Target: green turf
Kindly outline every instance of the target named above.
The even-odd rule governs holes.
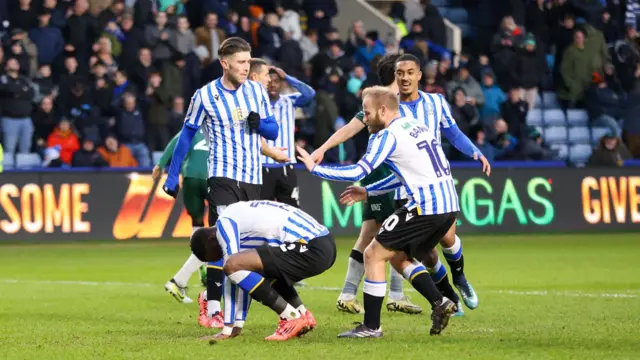
[[[548,359],[569,358],[588,359],[640,357],[640,238],[630,233],[570,236],[464,236],[466,271],[480,297],[480,309],[467,312],[465,318],[454,318],[441,337],[428,337],[429,316],[425,314],[417,316],[383,313],[384,339],[336,340],[337,333],[348,329],[362,317],[337,312],[334,307],[338,291],[316,289],[320,287],[338,288],[342,284],[351,242],[346,239],[339,241],[339,259],[329,272],[306,282],[312,289],[301,289],[301,296],[318,320],[318,328],[303,338],[284,343],[270,343],[262,340],[275,329],[276,317],[260,304],[254,303],[243,337],[211,346],[197,338],[214,332],[199,327],[196,322],[197,304],[181,305],[163,292],[163,284],[181,265],[188,255],[185,244],[156,242],[6,246],[0,247],[0,359],[70,359],[91,358],[114,359],[189,359],[223,357],[227,359],[340,359],[400,359],[515,358]],[[195,273],[190,294],[195,298],[199,289]],[[413,300],[426,307],[426,302],[412,291]]]

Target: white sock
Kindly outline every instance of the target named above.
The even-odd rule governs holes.
[[[287,304],[287,306],[283,312],[279,315],[281,319],[289,320],[293,320],[298,318],[301,316],[297,309],[292,306],[293,305]]]
[[[207,303],[207,312],[209,317],[213,316],[216,313],[221,311],[221,306],[220,301],[212,300],[208,300]]]
[[[203,227],[200,226],[192,226],[192,231],[191,235],[192,235],[199,229]]]
[[[388,301],[399,301],[403,299],[404,298],[404,294],[401,292],[399,292],[389,291],[388,296]]]
[[[297,309],[300,314],[302,315],[306,314],[307,310],[305,306],[304,305],[300,305]]]
[[[174,276],[173,278],[176,284],[181,287],[186,287],[191,276],[194,272],[198,270],[201,265],[203,264],[195,255],[191,254],[182,267]]]
[[[404,279],[403,275],[398,272],[394,267],[390,267],[390,278],[389,295],[389,299],[395,301],[401,300],[404,296],[403,291],[403,285]]]

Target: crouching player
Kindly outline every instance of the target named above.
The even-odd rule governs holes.
[[[320,274],[327,270],[334,264],[336,256],[336,244],[328,229],[300,209],[284,204],[271,201],[250,201],[236,203],[228,206],[213,228],[203,228],[195,232],[191,239],[192,252],[202,261],[217,261],[224,258],[223,270],[227,276],[225,283],[225,326],[220,334],[216,335],[216,339],[225,339],[239,335],[248,311],[248,301],[245,292],[254,299],[273,310],[279,317],[279,324],[274,334],[264,339],[272,341],[283,341],[302,335],[315,327],[316,322],[311,312],[306,309],[292,284]]]

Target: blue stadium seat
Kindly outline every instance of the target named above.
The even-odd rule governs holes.
[[[550,127],[547,127],[544,132],[544,140],[550,144],[567,143],[567,139],[568,135],[567,128],[563,126],[554,126]]]
[[[544,107],[546,109],[560,109],[560,106],[555,92],[543,92],[542,95]]]
[[[437,7],[444,7],[448,5],[449,5],[449,0],[432,0],[430,1],[431,5],[433,5]]]
[[[605,127],[594,127],[592,128],[591,129],[591,143],[593,144],[597,144],[600,140],[601,137],[607,134],[611,131],[609,128]]]
[[[582,144],[577,144],[579,145],[574,145],[570,147],[569,151],[569,155],[570,161],[576,165],[584,165],[588,159],[592,152],[592,148],[590,145]]]
[[[158,164],[159,161],[163,153],[164,152],[158,151],[154,151],[152,154],[152,160],[154,165]]]
[[[566,119],[565,115],[563,111],[558,109],[545,109],[543,115],[543,120],[545,125],[552,126],[566,126]]]
[[[569,148],[567,144],[552,144],[550,147],[554,150],[558,151],[558,155],[557,156],[559,160],[565,160],[568,158],[569,152]]]
[[[526,121],[527,125],[532,126],[538,126],[543,124],[542,117],[542,111],[539,109],[531,109],[527,114]]]
[[[14,154],[10,153],[4,153],[3,156],[2,165],[5,171],[6,170],[13,169],[14,165]]]
[[[568,110],[567,111],[567,120],[570,125],[575,126],[584,126],[588,125],[589,121],[589,116],[586,110],[578,109],[570,109]]]
[[[443,13],[443,17],[445,17],[452,22],[456,24],[463,23],[467,23],[468,17],[468,12],[463,8],[450,8],[446,10],[446,17]]]
[[[16,159],[15,168],[25,168],[38,167],[42,166],[42,160],[40,156],[36,153],[29,153],[25,154],[17,154]]]
[[[569,127],[569,142],[573,144],[579,143],[582,144],[590,144],[591,134],[589,128],[584,126],[577,127]]]

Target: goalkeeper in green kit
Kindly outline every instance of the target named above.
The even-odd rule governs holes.
[[[183,163],[181,173],[183,180],[182,192],[183,202],[188,213],[192,220],[192,233],[204,226],[205,204],[207,196],[207,181],[208,175],[207,161],[209,153],[207,143],[201,128],[196,133]],[[203,285],[206,286],[206,265],[191,254],[180,270],[165,285],[165,290],[178,301],[184,303],[192,303],[192,299],[187,296],[186,289],[188,281],[193,273],[200,268],[200,279]],[[180,131],[169,143],[165,149],[158,163],[154,166],[152,174],[154,179],[158,178],[171,159],[175,147],[180,135]]]

